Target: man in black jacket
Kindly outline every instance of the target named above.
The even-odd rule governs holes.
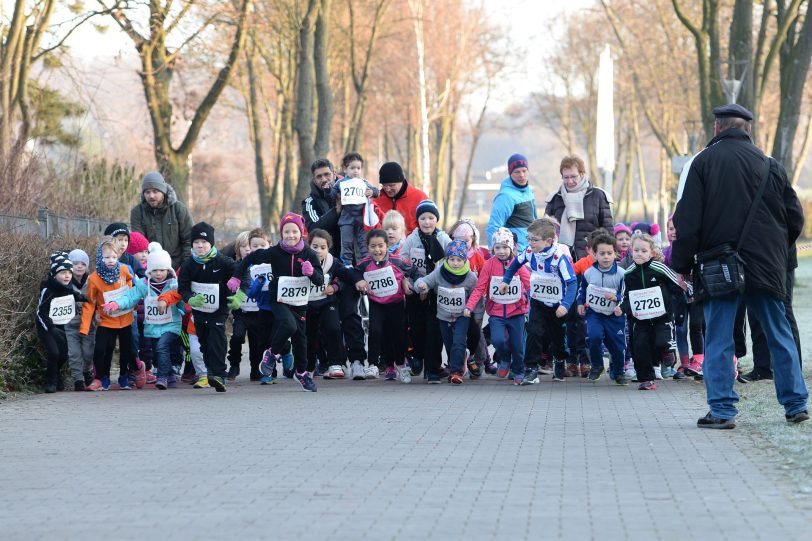
[[[801,372],[797,349],[786,317],[785,306],[788,251],[803,228],[803,210],[783,167],[755,146],[750,138],[752,113],[735,103],[714,109],[716,135],[702,152],[696,156],[690,166],[682,197],[677,206],[673,220],[677,233],[672,252],[672,266],[684,275],[694,270],[694,255],[725,245],[735,246],[745,265],[745,291],[725,297],[705,297],[706,345],[703,369],[710,412],[696,423],[702,428],[734,428],[738,396],[734,390],[733,329],[737,308],[743,301],[760,322],[767,337],[773,364],[777,400],[785,408],[786,422],[797,423],[807,420],[807,391]],[[747,236],[736,246],[761,182],[768,182]]]
[[[335,200],[330,196],[330,192],[336,180],[333,163],[326,159],[317,159],[311,166],[312,179],[310,195],[302,201],[302,212],[308,232],[317,229],[325,230],[333,237],[332,250],[333,257],[339,258],[341,242]],[[350,365],[355,361],[359,361],[363,365],[366,358],[363,324],[359,312],[360,293],[354,288],[341,288],[339,292],[339,312],[344,340]]]

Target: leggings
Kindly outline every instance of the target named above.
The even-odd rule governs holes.
[[[315,367],[320,343],[326,356],[321,359],[322,372],[325,366],[344,365],[346,358],[346,350],[343,343],[341,325],[337,303],[331,302],[315,306],[308,306],[307,313],[307,345],[308,365]]]
[[[96,372],[96,378],[101,379],[110,377],[112,359],[117,338],[119,343],[119,376],[126,376],[129,369],[135,368],[131,326],[120,328],[111,328],[99,326],[96,331],[96,338],[94,350],[94,364]]]
[[[307,349],[306,320],[307,306],[296,307],[281,303],[272,302],[272,310],[274,317],[274,323],[270,346],[271,351],[275,354],[282,354],[285,350],[289,339],[291,341],[295,368],[296,372],[301,374],[306,371],[311,372],[315,370],[315,356],[312,361],[308,358]]]
[[[402,302],[386,304],[369,301],[369,316],[368,361],[370,366],[384,364],[388,367],[404,365],[406,352],[404,310]],[[435,318],[435,325],[439,336],[440,329]],[[439,366],[435,369],[439,372]]]
[[[68,349],[64,327],[62,326],[52,325],[50,330],[46,332],[38,323],[37,328],[39,336],[45,347],[46,353],[46,373],[47,383],[55,385],[58,383],[61,370],[68,359]]]
[[[676,327],[676,338],[678,351],[681,357],[689,357],[688,342],[690,337],[690,352],[694,354],[704,354],[704,304],[700,301],[696,301],[688,304],[688,316],[683,324]]]

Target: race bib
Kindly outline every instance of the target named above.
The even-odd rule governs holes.
[[[365,204],[367,200],[365,194],[367,186],[363,179],[355,179],[344,180],[340,182],[341,202],[342,205],[358,205]]]
[[[367,282],[370,293],[379,298],[385,298],[399,293],[399,285],[396,279],[392,267],[388,266],[382,268],[366,272],[363,274],[365,282]]]
[[[244,300],[240,305],[240,309],[245,312],[255,312],[259,311],[257,300],[249,297]]]
[[[204,304],[194,310],[206,313],[214,313],[219,309],[220,301],[219,297],[220,291],[219,284],[213,283],[200,283],[192,281],[191,284],[191,289],[194,294],[201,294],[204,298]]]
[[[590,309],[598,313],[606,315],[612,315],[617,306],[617,302],[606,298],[607,293],[608,294],[616,295],[616,292],[612,289],[595,286],[590,284],[586,290],[586,301]]]
[[[327,272],[324,275],[324,285],[320,286],[317,286],[311,283],[309,291],[309,296],[308,298],[309,302],[322,300],[327,297],[325,290],[330,280],[330,276]]]
[[[302,306],[307,305],[311,282],[309,278],[305,276],[300,277],[282,276],[278,278],[277,291],[277,302],[293,306]]]
[[[75,306],[75,300],[73,295],[68,295],[54,298],[51,300],[49,314],[51,321],[56,325],[63,325],[69,323],[74,317],[76,313]]]
[[[145,323],[153,325],[162,325],[172,323],[173,319],[171,308],[167,307],[162,315],[159,311],[158,302],[158,297],[149,295],[144,298],[144,305]]]
[[[419,274],[422,276],[426,274],[425,249],[421,247],[422,248],[412,248],[410,255],[410,261],[411,265],[417,268]]]
[[[563,289],[561,281],[557,276],[550,274],[546,274],[532,273],[530,281],[530,292],[531,298],[544,303],[556,304],[560,302],[563,296]]]
[[[438,287],[437,304],[443,307],[452,314],[457,315],[461,314],[465,307],[466,293],[465,288],[461,287],[454,288]]]
[[[262,287],[262,291],[267,291],[270,283],[273,277],[272,269],[272,265],[268,263],[252,265],[249,271],[252,281],[256,279],[260,276],[264,276],[265,280]]]
[[[122,298],[126,297],[130,288],[125,285],[115,290],[109,291],[103,293],[103,298],[105,303],[116,302],[118,303]],[[131,309],[127,310],[117,310],[110,313],[110,317],[118,317],[129,313],[133,310]]]
[[[499,304],[512,304],[517,302],[521,299],[522,291],[522,285],[519,277],[514,277],[511,281],[506,292],[503,294],[499,294],[499,288],[503,281],[503,277],[493,276],[490,281],[489,291],[491,300]]]
[[[651,319],[665,315],[666,312],[661,287],[651,287],[646,289],[630,291],[628,293],[633,316],[638,319],[643,320]]]

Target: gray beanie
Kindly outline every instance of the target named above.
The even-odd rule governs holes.
[[[166,194],[168,190],[168,185],[161,174],[158,172],[150,172],[145,174],[142,181],[142,185],[141,189],[142,193],[148,189],[154,189]]]
[[[68,259],[75,264],[79,262],[84,263],[86,267],[89,267],[90,261],[89,263],[89,258],[86,252],[80,249],[73,249],[68,255]]]

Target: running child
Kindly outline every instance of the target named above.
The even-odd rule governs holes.
[[[140,303],[144,304],[144,339],[141,349],[151,349],[151,355],[157,368],[156,389],[163,390],[177,387],[177,380],[172,365],[171,355],[180,345],[181,324],[183,316],[182,305],[175,304],[170,307],[166,301],[158,300],[162,294],[177,290],[178,285],[175,272],[172,268],[170,255],[155,241],[149,244],[147,260],[147,278],[134,280],[134,285],[125,296],[105,304],[104,309],[110,311],[131,309]]]
[[[419,375],[425,363],[426,377],[430,383],[439,383],[443,376],[441,370],[443,345],[437,320],[436,295],[432,292],[408,296],[406,302],[410,342],[412,347],[411,368],[412,375]],[[415,216],[419,225],[407,238],[401,251],[401,258],[415,269],[416,276],[421,277],[432,272],[445,256],[445,248],[451,241],[450,237],[436,226],[441,216],[439,210],[434,201],[426,199],[420,202],[416,208]]]
[[[108,311],[103,309],[104,304],[119,300],[125,296],[132,285],[132,276],[126,265],[121,264],[118,259],[119,252],[112,237],[106,236],[101,239],[96,249],[96,271],[90,275],[86,288],[87,301],[83,304],[80,335],[88,336],[97,311],[99,315],[94,346],[94,356],[95,378],[87,388],[93,391],[107,391],[110,387],[110,368],[117,340],[119,347],[119,371],[118,384],[121,390],[131,390],[128,375],[128,370],[144,369],[136,366],[132,329],[133,315],[131,310],[122,310]]]
[[[500,285],[506,271],[514,261],[515,241],[513,233],[508,228],[498,228],[490,239],[494,256],[487,260],[478,276],[478,280],[468,299],[463,316],[470,317],[482,298],[486,300],[485,307],[489,317],[491,341],[499,355],[498,377],[504,379],[513,371],[515,385],[521,385],[524,379],[525,319],[528,309],[527,292],[530,286],[530,271],[523,266],[519,268],[505,293],[500,293]]]
[[[527,328],[524,385],[538,383],[538,367],[544,344],[549,344],[548,353],[553,359],[553,381],[563,381],[565,376],[565,362],[566,356],[564,319],[575,302],[577,282],[570,259],[562,250],[556,240],[558,222],[552,217],[543,217],[530,224],[527,237],[529,248],[517,256],[505,273],[502,283],[499,287],[502,294],[507,292],[515,272],[524,265],[529,265],[531,271],[530,286],[530,310]]]
[[[591,369],[588,375],[589,380],[595,382],[599,380],[604,371],[603,350],[604,344],[611,355],[610,376],[618,385],[629,385],[624,375],[625,343],[625,317],[620,307],[624,294],[624,270],[617,265],[616,240],[603,229],[600,233],[591,237],[591,251],[596,259],[595,263],[584,272],[582,281],[578,294],[578,313],[586,318]]]
[[[336,207],[339,214],[338,225],[340,231],[341,243],[340,259],[342,264],[351,267],[356,260],[356,253],[360,254],[359,259],[366,257],[366,250],[364,224],[364,215],[369,198],[379,197],[380,191],[363,178],[363,172],[364,160],[359,153],[353,152],[345,155],[341,160],[345,177],[336,181],[331,190],[331,195],[336,201]]]
[[[220,253],[215,246],[215,229],[205,222],[199,222],[192,227],[191,235],[192,245],[192,256],[183,263],[178,274],[178,292],[184,302],[188,303],[192,310],[192,317],[207,373],[207,383],[218,392],[225,392],[227,340],[225,330],[225,325],[229,309],[236,309],[245,298],[245,294],[229,296],[229,290],[226,284],[235,271],[236,263],[232,259]],[[162,295],[161,300],[171,303],[170,299]]]
[[[657,375],[664,354],[675,347],[674,324],[682,325],[686,306],[684,296],[677,275],[661,261],[661,255],[653,237],[644,233],[635,233],[632,238],[631,250],[634,262],[625,272],[624,279],[627,292],[621,303],[622,310],[629,317],[635,369],[639,382],[638,390],[655,390]]]
[[[469,355],[466,350],[474,354],[479,346],[480,332],[477,326],[471,323],[471,317],[464,315],[465,306],[473,288],[477,283],[477,274],[471,270],[468,258],[468,246],[464,240],[453,240],[446,248],[444,262],[425,277],[419,278],[415,283],[415,291],[424,292],[431,290],[437,295],[437,316],[443,341],[449,360],[450,375],[448,380],[453,384],[462,384],[467,362]],[[472,378],[481,376],[481,369],[469,372]]]
[[[405,295],[411,294],[411,281],[417,277],[416,270],[399,257],[390,255],[388,251],[386,231],[375,229],[367,232],[367,246],[369,255],[362,260],[351,272],[347,278],[353,283],[357,290],[367,294],[369,299],[369,323],[367,379],[377,379],[378,363],[386,366],[386,380],[400,379],[401,383],[411,383],[412,373],[405,361],[406,346],[405,337],[404,302]]]
[[[74,318],[76,311],[75,306],[77,301],[81,302],[86,300],[84,295],[71,286],[73,265],[67,252],[55,252],[50,255],[50,268],[47,278],[41,284],[36,320],[37,331],[46,351],[46,374],[45,393],[51,393],[64,390],[64,381],[60,372],[70,356],[64,327]],[[76,380],[75,390],[84,390],[84,380]]]
[[[320,361],[329,367],[322,376],[326,379],[345,379],[346,351],[344,347],[340,322],[337,293],[340,287],[337,272],[342,266],[331,256],[332,238],[329,233],[321,229],[315,229],[309,232],[310,247],[316,254],[320,262],[324,278],[323,284],[319,286],[311,284],[307,308],[307,344],[308,364],[315,366],[317,354],[323,355]]]
[[[229,364],[227,375],[228,380],[235,380],[240,374],[240,364],[242,357],[242,346],[244,345],[247,333],[245,319],[245,314],[249,311],[256,309],[256,302],[251,299],[246,299],[238,309],[232,311],[232,333],[229,339],[229,345],[227,357]],[[243,231],[237,235],[234,243],[235,261],[238,263],[250,253],[249,240],[250,231]]]
[[[85,391],[93,380],[93,359],[96,327],[95,322],[91,322],[91,327],[86,337],[79,333],[81,322],[81,315],[83,302],[77,301],[75,305],[75,314],[72,320],[65,325],[65,333],[68,345],[69,365],[74,384],[74,391]],[[85,294],[89,273],[89,258],[86,252],[80,249],[74,249],[69,253],[68,258],[73,265],[73,275],[71,285],[76,292]]]

